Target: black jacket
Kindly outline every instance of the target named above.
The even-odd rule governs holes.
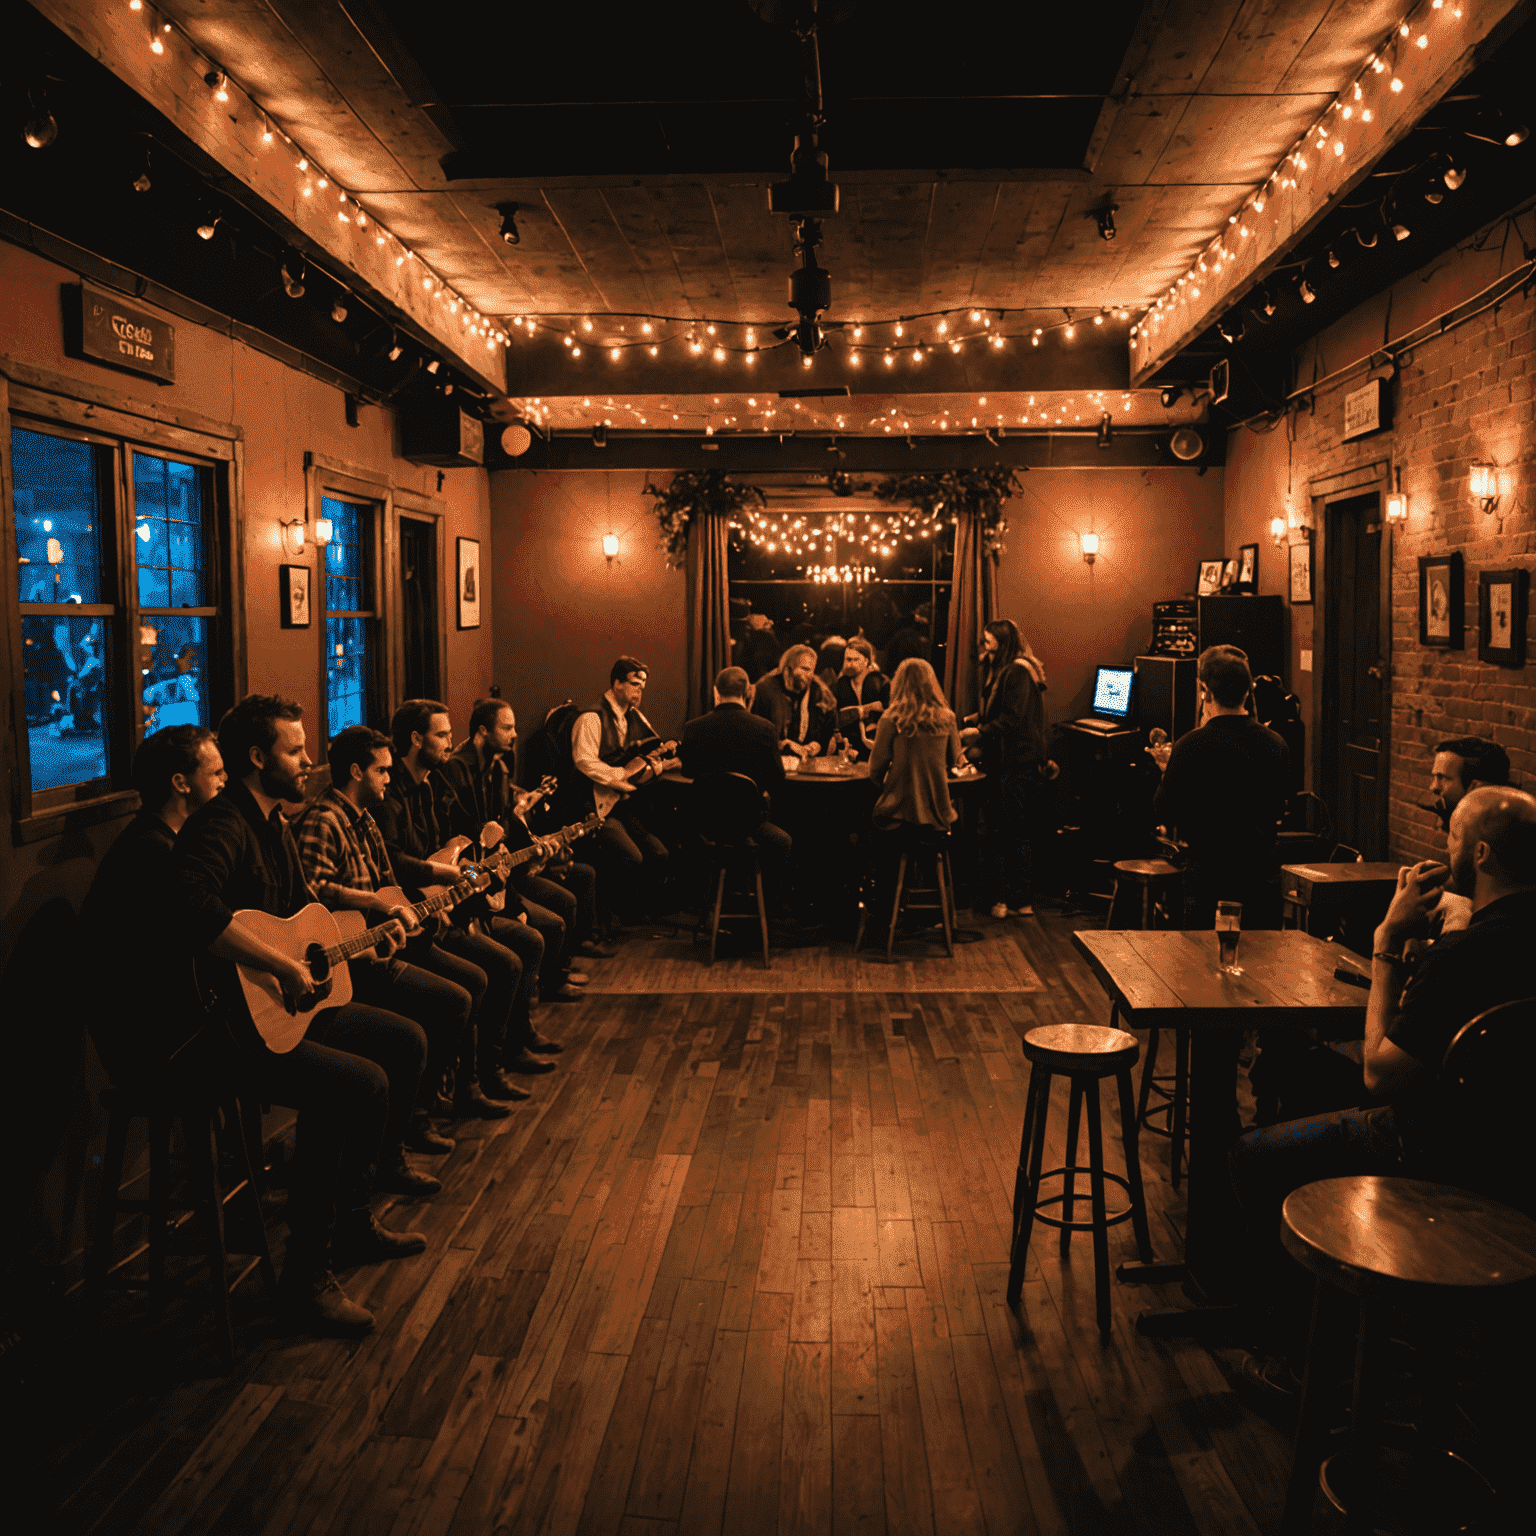
[[[749,712],[743,704],[725,703],[686,724],[680,744],[680,757],[683,774],[695,779],[717,772],[739,772],[751,777],[759,788],[770,795],[784,783],[784,768],[779,752],[779,737],[770,721]]]
[[[995,682],[982,681],[982,706],[977,720],[981,736],[980,768],[990,774],[1043,767],[1048,758],[1043,698],[1028,665],[1019,659],[1003,667]]]
[[[783,685],[782,674],[775,672],[764,677],[757,683],[752,713],[772,723],[778,741],[801,740],[798,733],[801,697],[790,695]],[[836,710],[829,693],[819,679],[813,677],[808,685],[811,691],[806,734],[802,741],[817,744],[825,750],[836,723]]]

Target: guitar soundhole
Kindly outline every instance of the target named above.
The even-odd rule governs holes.
[[[313,978],[317,984],[323,984],[328,981],[330,970],[323,945],[316,943],[308,946],[305,953],[305,959]]]

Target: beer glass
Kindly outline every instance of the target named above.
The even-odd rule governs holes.
[[[1237,964],[1239,948],[1242,904],[1234,901],[1217,901],[1215,925],[1219,948],[1219,969],[1228,974],[1235,975],[1244,974]]]

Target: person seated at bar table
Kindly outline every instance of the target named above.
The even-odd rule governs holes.
[[[1436,1081],[1446,1050],[1463,1024],[1499,1004],[1527,997],[1533,992],[1529,958],[1536,935],[1536,797],[1507,787],[1482,787],[1463,795],[1451,815],[1448,867],[1425,861],[1399,871],[1397,891],[1375,935],[1363,1054],[1363,1090],[1373,1103],[1248,1131],[1229,1153],[1232,1181],[1246,1220],[1255,1289],[1272,1326],[1267,1342],[1275,1354],[1300,1361],[1306,1290],[1299,1269],[1284,1258],[1278,1239],[1281,1206],[1289,1193],[1319,1179],[1356,1175],[1396,1175],[1434,1180],[1447,1177],[1437,1157]],[[1471,899],[1470,925],[1430,944],[1412,970],[1404,953],[1408,941],[1424,938],[1443,883]],[[1254,1358],[1244,1363],[1244,1379],[1273,1393],[1295,1390],[1281,1360]]]
[[[870,778],[881,789],[872,814],[876,830],[892,833],[919,827],[946,833],[957,815],[949,796],[948,777],[962,757],[958,727],[930,663],[917,657],[903,660],[889,689],[889,706],[880,717],[870,763]]]
[[[860,759],[868,759],[872,750],[875,724],[890,701],[892,682],[879,670],[873,648],[867,639],[858,636],[846,643],[841,674],[833,690],[834,700],[839,710],[839,723],[843,731],[856,746]]]
[[[835,705],[831,694],[815,674],[817,652],[809,645],[793,645],[785,651],[776,670],[758,679],[751,711],[774,725],[781,753],[804,760],[824,751],[836,723]]]
[[[1483,785],[1502,786],[1509,782],[1509,758],[1504,749],[1491,740],[1469,736],[1449,739],[1437,744],[1432,762],[1430,784],[1433,810],[1437,813],[1447,834],[1455,807],[1469,790]],[[1429,921],[1432,936],[1465,928],[1470,920],[1471,910],[1468,898],[1452,891],[1442,890],[1441,898]]]

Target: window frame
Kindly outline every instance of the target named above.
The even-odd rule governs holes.
[[[243,431],[186,410],[144,402],[108,386],[36,368],[0,353],[0,539],[9,582],[3,626],[3,662],[8,671],[13,724],[9,754],[14,841],[25,844],[132,812],[137,798],[129,783],[132,755],[142,737],[142,698],[135,693],[139,611],[136,566],[129,545],[134,525],[133,455],[139,452],[211,468],[212,497],[205,524],[205,575],[215,602],[186,612],[207,618],[211,607],[214,637],[206,670],[213,716],[245,690],[242,481]],[[111,506],[103,508],[103,594],[111,600],[97,605],[23,604],[18,588],[12,441],[13,427],[111,448]],[[108,776],[38,791],[31,788],[30,745],[26,737],[22,619],[60,613],[73,617],[100,616],[112,627]]]

